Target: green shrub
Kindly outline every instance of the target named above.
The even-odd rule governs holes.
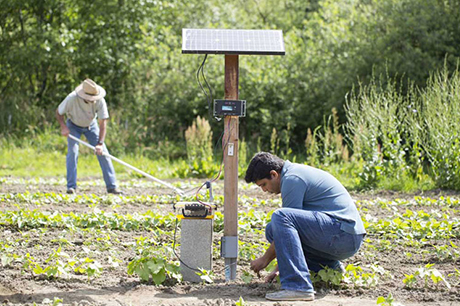
[[[192,125],[185,130],[185,135],[187,155],[189,161],[206,160],[210,157],[212,157],[212,133],[210,125],[208,121],[204,118],[198,117],[194,121]]]
[[[347,99],[346,112],[348,120],[345,130],[348,141],[352,147],[355,161],[362,162],[362,168],[359,174],[362,189],[376,187],[384,177],[399,180],[402,176],[418,174],[422,158],[419,151],[415,150],[420,145],[414,135],[419,133],[418,126],[413,125],[415,119],[408,120],[413,116],[411,103],[416,93],[414,89],[403,95],[401,89],[396,87],[396,82],[381,77],[379,81],[373,80],[369,86],[360,86],[358,94],[353,94]]]
[[[419,136],[423,141],[423,145],[429,160],[432,166],[433,175],[437,185],[442,188],[460,189],[460,100],[460,76],[457,69],[451,76],[446,69],[434,75],[429,79],[427,88],[421,92],[421,96],[420,107],[417,111],[421,112],[420,132]]]

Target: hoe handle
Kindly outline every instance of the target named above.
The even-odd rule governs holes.
[[[123,161],[113,156],[106,152],[103,152],[103,155],[115,161],[144,176],[173,190],[180,195],[184,195],[184,192],[181,190],[168,183],[156,178],[149,174]],[[93,150],[95,150],[95,147],[91,145],[86,142],[81,140],[70,134],[69,133],[68,137]]]

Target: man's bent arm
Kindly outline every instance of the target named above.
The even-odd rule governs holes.
[[[272,242],[268,249],[266,251],[264,255],[263,255],[269,263],[276,258],[276,255],[275,244],[276,243]]]
[[[61,129],[61,134],[66,137],[70,134],[70,132],[68,128],[65,123],[64,119],[64,115],[59,114],[59,112],[57,108],[56,111],[56,117],[60,125]]]
[[[272,260],[276,258],[276,254],[275,245],[273,241],[270,246],[266,251],[263,256],[251,262],[251,269],[255,271],[257,273],[269,265]]]
[[[104,142],[106,134],[107,120],[108,119],[102,119],[100,120],[99,121],[99,130],[100,128],[99,135],[99,142],[102,143]]]

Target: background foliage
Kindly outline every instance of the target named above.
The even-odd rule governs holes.
[[[111,121],[107,138],[113,154],[140,154],[154,158],[186,158],[192,147],[186,146],[185,132],[198,116],[209,119],[214,144],[218,143],[224,124],[209,118],[206,99],[194,78],[203,56],[181,54],[181,28],[283,29],[287,56],[240,56],[240,97],[248,101],[248,116],[240,121],[240,137],[245,140],[243,155],[259,150],[270,150],[282,156],[329,167],[352,161],[362,186],[376,186],[389,177],[398,180],[408,177],[419,179],[430,174],[441,186],[453,188],[459,184],[460,166],[451,155],[458,151],[458,108],[459,98],[454,89],[458,81],[457,66],[460,55],[460,2],[456,0],[291,0],[169,1],[83,0],[0,0],[0,132],[4,143],[15,142],[20,145],[23,139],[33,139],[34,145],[60,148],[64,144],[51,135],[58,135],[54,112],[60,102],[86,77],[90,77],[106,88]],[[204,69],[215,98],[223,98],[224,56],[209,56]],[[447,142],[450,151],[443,151]],[[444,120],[437,120],[447,114]]]

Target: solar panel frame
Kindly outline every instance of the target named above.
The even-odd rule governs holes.
[[[234,54],[257,55],[285,55],[285,51],[282,30],[243,30],[221,29],[190,29],[184,28],[182,31],[182,54]]]

